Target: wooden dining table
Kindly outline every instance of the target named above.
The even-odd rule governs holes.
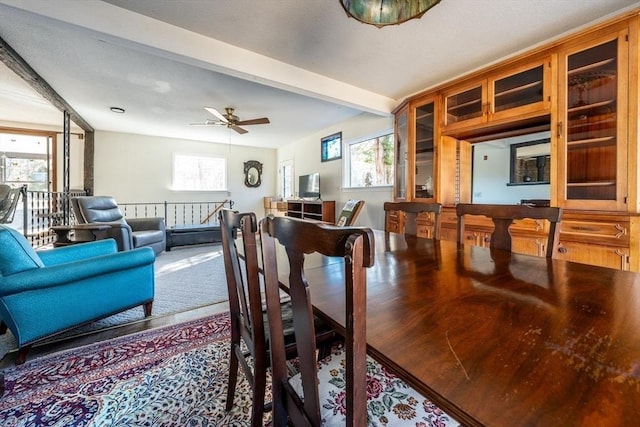
[[[367,270],[367,342],[369,354],[464,425],[509,426],[640,426],[640,274],[547,258],[529,256],[474,246],[460,246],[456,243],[376,231],[375,265]],[[340,331],[345,326],[344,269],[342,260],[307,255],[305,269],[315,311]],[[281,280],[286,287],[286,270],[280,270]]]

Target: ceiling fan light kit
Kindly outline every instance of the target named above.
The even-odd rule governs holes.
[[[270,123],[269,119],[265,117],[261,118],[246,120],[240,120],[240,118],[234,114],[234,108],[230,107],[225,107],[225,114],[220,113],[217,109],[210,107],[204,107],[204,109],[216,117],[217,120],[208,119],[203,123],[194,123],[193,126],[211,126],[209,125],[225,126],[235,131],[240,134],[246,134],[248,131],[239,126],[244,126],[262,124],[268,124]]]
[[[373,25],[379,28],[389,25],[397,25],[412,19],[418,19],[431,8],[440,2],[440,0],[340,0],[341,4],[348,16],[366,24]]]

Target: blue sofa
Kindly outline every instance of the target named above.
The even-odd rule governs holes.
[[[115,240],[109,239],[40,251],[34,250],[23,235],[6,225],[0,225],[0,333],[5,333],[8,327],[16,338],[19,349],[16,364],[23,363],[32,344],[78,326],[112,315],[142,304],[146,316],[150,316],[154,294],[154,252],[149,246],[124,252],[118,252]]]

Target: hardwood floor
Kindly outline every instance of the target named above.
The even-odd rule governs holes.
[[[126,335],[169,325],[188,321],[211,315],[228,310],[228,302],[221,303],[204,306],[196,309],[167,315],[149,318],[119,326],[104,329],[35,346],[30,351],[27,356],[27,361],[49,354],[90,344],[115,338]],[[17,349],[8,353],[0,362],[0,369],[15,365]]]

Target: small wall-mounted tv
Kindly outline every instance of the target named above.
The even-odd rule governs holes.
[[[303,175],[299,176],[298,188],[299,198],[307,198],[320,199],[320,173],[313,173],[311,174]]]

